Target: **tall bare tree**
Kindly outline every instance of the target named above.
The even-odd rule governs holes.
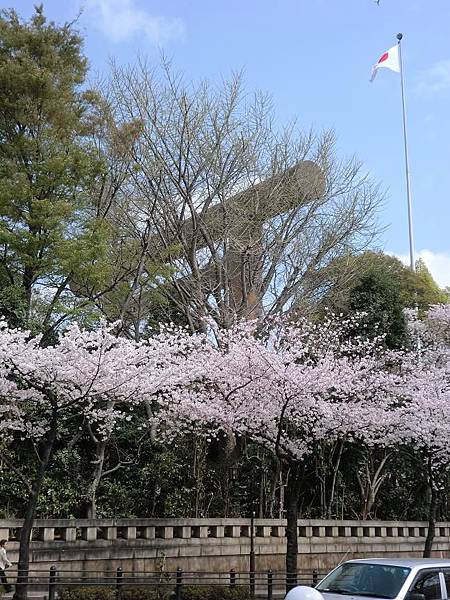
[[[130,180],[134,165],[131,152],[134,141],[139,133],[136,123],[119,123],[115,122],[113,98],[108,97],[106,86],[101,86],[97,98],[96,110],[90,116],[91,141],[104,168],[90,191],[92,220],[106,232],[91,255],[85,257],[85,266],[71,273],[68,279],[71,294],[75,297],[78,305],[92,307],[94,315],[113,321],[121,321],[117,332],[138,340],[142,332],[142,321],[148,322],[149,311],[163,298],[158,292],[155,280],[163,280],[165,273],[170,273],[170,268],[161,262],[154,264],[148,251],[151,231],[149,220],[141,222],[132,203],[127,199],[130,195]],[[97,265],[95,271],[91,265]]]
[[[127,187],[127,214],[137,231],[146,232],[146,252],[157,262],[165,262],[170,270],[170,281],[160,289],[183,312],[194,331],[206,316],[226,327],[233,319],[267,316],[294,308],[305,311],[323,291],[325,267],[338,256],[366,248],[377,232],[375,215],[383,195],[355,159],[343,161],[336,158],[333,132],[302,134],[294,124],[279,131],[275,126],[270,98],[259,93],[251,97],[245,94],[240,76],[235,76],[218,86],[203,82],[196,85],[188,83],[166,63],[159,69],[150,69],[143,60],[135,66],[124,68],[113,65],[111,89],[118,126],[133,126],[136,135],[131,151],[133,165]],[[142,263],[142,276],[147,267]]]

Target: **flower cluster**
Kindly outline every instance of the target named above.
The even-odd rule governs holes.
[[[23,436],[43,436],[53,415],[57,414],[61,429],[81,419],[94,425],[105,439],[121,419],[129,419],[135,408],[145,403],[154,429],[162,436],[173,436],[195,430],[209,437],[223,432],[246,437],[269,448],[281,458],[298,461],[312,451],[318,442],[345,438],[360,439],[367,444],[389,446],[406,442],[428,450],[441,466],[449,462],[450,414],[450,307],[436,305],[419,321],[413,314],[412,330],[425,342],[403,351],[389,351],[384,348],[381,336],[375,339],[361,335],[359,315],[346,318],[330,315],[323,321],[278,319],[262,332],[255,322],[239,323],[226,330],[215,330],[213,334],[191,334],[184,328],[164,328],[145,343],[137,343],[114,336],[114,329],[105,325],[94,331],[82,331],[76,325],[64,332],[57,346],[44,348],[26,332],[0,327],[0,432],[21,431]]]

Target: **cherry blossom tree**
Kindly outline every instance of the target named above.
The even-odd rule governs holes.
[[[9,329],[3,323],[0,328],[0,432],[6,441],[32,444],[37,458],[34,477],[31,483],[22,478],[30,493],[21,533],[18,566],[19,575],[15,599],[25,599],[27,594],[30,538],[40,491],[55,449],[62,447],[86,424],[94,428],[99,439],[106,439],[119,421],[130,418],[130,410],[142,403],[149,403],[160,394],[164,396],[169,386],[181,386],[189,372],[184,361],[193,353],[193,344],[202,342],[201,336],[191,339],[174,331],[161,332],[148,343],[140,344],[115,336],[112,327],[103,326],[94,331],[82,331],[75,325],[64,331],[57,346],[41,348],[39,338],[32,338],[29,332]],[[11,465],[19,477],[19,469]]]
[[[381,338],[371,339],[355,335],[358,318],[338,319],[330,317],[319,325],[302,318],[296,324],[285,320],[275,321],[264,333],[258,333],[255,323],[241,323],[230,329],[215,332],[217,343],[204,344],[202,350],[191,357],[190,365],[196,370],[196,382],[180,394],[171,396],[170,403],[162,414],[161,430],[169,423],[168,431],[175,424],[176,433],[192,428],[209,436],[217,435],[218,431],[245,437],[271,450],[290,469],[286,492],[287,539],[286,570],[288,574],[288,587],[295,585],[298,553],[297,526],[299,496],[303,482],[303,460],[319,442],[361,437],[370,443],[376,439],[380,407],[387,403],[386,393],[391,375],[385,367],[386,355],[382,349]]]
[[[153,415],[161,409],[157,396],[163,397],[168,390],[174,391],[178,388],[183,389],[191,380],[190,375],[196,376],[189,366],[190,357],[203,342],[204,335],[190,336],[185,328],[166,325],[153,332],[152,337],[139,347],[144,348],[140,353],[140,376],[145,383],[139,402],[126,405],[126,414],[121,415],[129,421],[134,420],[134,430],[141,434],[134,447],[130,448],[125,459],[118,456],[115,465],[105,469],[108,448],[115,432],[115,426],[122,427],[124,418],[118,419],[106,433],[101,422],[92,422],[88,419],[84,419],[84,429],[88,434],[94,449],[92,473],[86,494],[88,518],[97,518],[96,501],[97,491],[102,479],[119,469],[126,468],[138,457],[140,442],[148,435],[154,438]],[[116,401],[104,396],[105,408],[116,405]]]
[[[428,531],[424,551],[424,557],[430,557],[435,533],[435,524],[440,492],[450,467],[450,305],[434,305],[428,311],[420,321],[413,310],[408,313],[411,337],[416,343],[416,348],[409,352],[404,352],[398,355],[398,378],[391,392],[391,406],[381,420],[385,425],[385,436],[380,442],[385,445],[408,447],[419,460],[426,477],[429,490],[428,523]]]

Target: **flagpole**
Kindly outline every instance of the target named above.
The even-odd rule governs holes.
[[[399,57],[401,87],[402,108],[403,122],[404,148],[406,183],[407,192],[408,214],[409,238],[410,267],[412,272],[416,271],[415,265],[414,248],[413,228],[412,209],[411,191],[409,167],[409,157],[408,152],[407,129],[404,84],[403,67],[401,41],[403,37],[402,33],[397,34]],[[422,347],[419,329],[416,334],[416,346],[419,358],[420,360],[421,347]],[[415,307],[417,317],[418,315],[417,290],[416,292],[416,305]]]
[[[407,196],[408,214],[409,240],[409,245],[410,265],[411,271],[415,272],[414,240],[413,233],[412,204],[409,165],[408,143],[407,136],[407,126],[405,100],[403,68],[401,41],[403,37],[402,32],[397,34],[399,57],[401,87],[402,108],[403,124],[404,149],[405,163],[406,185]]]

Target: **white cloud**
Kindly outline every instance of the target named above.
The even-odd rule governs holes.
[[[152,44],[159,45],[171,39],[181,37],[184,32],[184,25],[180,19],[152,15],[138,6],[134,0],[87,0],[87,7],[94,25],[115,42],[120,42],[135,36],[145,36]]]
[[[438,285],[443,288],[449,286],[450,286],[450,254],[443,252],[433,252],[432,250],[424,249],[416,254],[416,258],[422,258]],[[405,255],[396,255],[404,264],[409,265],[409,256]]]
[[[450,89],[450,59],[443,59],[435,62],[430,68],[423,72],[421,77],[417,85],[417,92],[424,94],[432,94],[441,92]]]

